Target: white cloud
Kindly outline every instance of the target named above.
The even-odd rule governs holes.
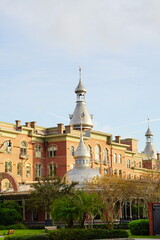
[[[155,44],[159,44],[160,36],[160,0],[136,0],[132,1],[124,0],[99,0],[83,0],[79,1],[71,0],[23,0],[0,0],[1,10],[8,18],[17,20],[19,27],[25,31],[30,32],[30,36],[37,41],[42,41],[51,48],[60,47],[73,53],[82,53],[96,51],[95,49],[99,49],[101,51],[116,51],[122,48],[124,49],[138,43]]]

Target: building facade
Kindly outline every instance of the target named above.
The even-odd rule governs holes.
[[[4,175],[6,173],[11,176],[18,185],[31,183],[39,178],[52,177],[57,176],[62,177],[75,166],[74,154],[79,142],[80,134],[80,125],[82,128],[84,141],[90,155],[90,166],[99,171],[101,175],[110,174],[114,174],[123,178],[130,179],[136,179],[141,178],[143,174],[146,174],[160,171],[160,156],[157,154],[152,142],[153,134],[149,127],[145,134],[146,138],[146,145],[143,153],[138,153],[138,141],[132,138],[122,139],[117,135],[114,140],[112,134],[110,134],[93,130],[92,116],[87,109],[85,97],[86,91],[81,79],[81,69],[79,69],[80,76],[78,85],[75,90],[76,98],[76,105],[73,114],[69,115],[70,121],[69,125],[65,126],[61,123],[57,124],[57,126],[50,128],[38,127],[35,122],[27,122],[22,125],[20,120],[16,120],[14,124],[0,122],[0,173]],[[1,179],[1,190],[7,191],[13,187],[10,180],[3,177]]]

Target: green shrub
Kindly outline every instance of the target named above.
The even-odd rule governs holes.
[[[60,230],[56,230],[49,232],[49,234],[52,240],[81,240],[98,239],[116,238],[126,238],[128,237],[128,233],[126,231],[122,230],[115,230],[97,229],[62,229]]]
[[[34,234],[22,235],[22,234],[20,235],[16,234],[18,235],[13,235],[5,236],[5,240],[50,240],[50,238],[48,234],[44,233],[42,234]]]
[[[28,225],[28,227],[27,225],[28,229],[38,230],[41,229],[45,229],[45,226],[43,225]]]
[[[27,229],[27,226],[21,223],[16,223],[18,224],[6,225],[8,226],[0,225],[0,230],[4,230],[13,229]]]
[[[0,225],[0,230],[4,230],[6,226],[2,225]]]
[[[108,224],[94,224],[93,227],[95,229],[108,229]]]
[[[146,220],[142,219],[139,219],[141,220],[136,220],[129,223],[129,227],[131,234],[136,235],[149,235],[149,221],[145,219]]]
[[[20,221],[22,221],[22,217],[20,213],[15,209],[1,208],[0,209],[0,224],[3,225],[10,225],[16,223]]]
[[[128,223],[121,223],[117,224],[114,224],[114,229],[129,229],[129,227]]]

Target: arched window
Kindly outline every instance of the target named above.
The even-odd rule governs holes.
[[[109,159],[108,150],[106,149],[104,149],[104,164],[108,164],[109,163]]]
[[[56,176],[56,165],[53,163],[52,163],[48,165],[48,170],[49,172],[48,173],[49,177],[53,177]]]
[[[5,172],[12,172],[12,162],[10,161],[6,161],[5,164]]]
[[[26,177],[30,177],[31,175],[31,166],[32,165],[28,164],[26,166]]]
[[[7,154],[11,153],[12,149],[12,144],[11,140],[6,140],[4,144],[5,148],[5,153],[9,153]]]
[[[122,170],[120,168],[119,173],[119,177],[122,177]]]
[[[98,163],[100,162],[100,148],[97,144],[95,147],[95,162]]]
[[[139,168],[141,168],[141,162],[139,162]]]
[[[35,154],[36,158],[41,158],[41,154],[42,150],[41,146],[37,145],[39,146],[35,146]]]
[[[114,170],[114,175],[117,175],[117,169]]]
[[[109,173],[108,168],[104,168],[104,175],[110,174]]]
[[[26,141],[22,141],[21,143],[20,150],[20,155],[25,156],[27,155],[27,145]]]
[[[117,154],[115,152],[114,157],[114,163],[117,163]]]
[[[131,179],[131,174],[127,174],[127,179]]]
[[[126,162],[127,168],[128,168],[132,167],[130,165],[130,160],[127,160]]]
[[[134,161],[133,164],[134,167],[136,167],[136,161]]]
[[[87,147],[88,153],[90,154],[90,158],[92,155],[92,149],[90,145],[88,145]]]
[[[74,146],[71,146],[70,149],[70,156],[74,156]]]
[[[38,163],[36,165],[36,177],[41,177],[42,175],[42,165]]]
[[[17,165],[17,175],[22,176],[22,165],[23,164],[19,163]]]
[[[50,146],[48,149],[48,153],[50,158],[55,157],[57,154],[57,147],[55,146]]]
[[[121,165],[122,161],[122,155],[120,153],[118,156],[118,161]]]

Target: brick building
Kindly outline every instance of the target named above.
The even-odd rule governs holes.
[[[22,125],[20,120],[16,120],[14,124],[0,122],[0,186],[0,196],[6,199],[15,199],[21,201],[24,206],[24,219],[26,219],[25,215],[29,216],[25,209],[25,199],[29,192],[30,184],[34,182],[37,178],[59,176],[63,177],[65,173],[74,168],[75,164],[74,153],[79,143],[80,135],[80,127],[83,132],[83,138],[90,154],[90,163],[91,167],[99,171],[101,175],[110,174],[114,174],[127,179],[138,179],[145,174],[159,173],[160,169],[160,156],[155,151],[152,140],[153,134],[149,127],[145,134],[146,138],[146,146],[143,153],[138,153],[138,140],[131,138],[121,139],[121,136],[116,136],[114,140],[112,134],[110,134],[93,130],[92,115],[90,115],[87,109],[85,99],[86,90],[83,85],[80,77],[79,83],[75,90],[77,97],[76,106],[74,112],[70,116],[70,121],[69,125],[65,126],[61,122],[54,127],[48,128],[37,126],[35,122],[27,122]],[[39,214],[43,220],[44,217],[44,213]]]

